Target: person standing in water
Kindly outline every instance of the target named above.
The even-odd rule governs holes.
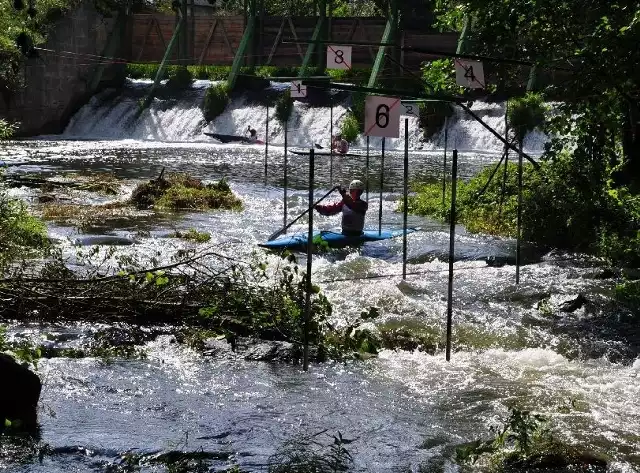
[[[343,200],[333,204],[323,205],[318,204],[314,207],[321,215],[328,216],[336,215],[342,211],[342,234],[348,236],[360,236],[363,232],[365,220],[365,216],[368,209],[368,203],[360,198],[364,190],[364,184],[359,180],[354,180],[350,183],[348,192],[342,187],[338,188]]]

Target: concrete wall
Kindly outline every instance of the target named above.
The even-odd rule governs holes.
[[[46,44],[41,46],[46,51],[38,50],[39,57],[27,60],[23,67],[24,87],[14,93],[7,103],[0,95],[0,116],[20,122],[19,135],[24,136],[62,132],[72,115],[89,99],[88,88],[92,72],[96,66],[98,60],[95,56],[101,55],[114,22],[114,18],[105,18],[93,8],[93,2],[85,1],[51,26]],[[120,74],[110,65],[105,71],[105,78],[114,78]]]

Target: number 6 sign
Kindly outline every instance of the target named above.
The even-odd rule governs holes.
[[[327,69],[335,69],[346,70],[351,69],[352,59],[352,46],[347,46],[329,45],[327,48]]]
[[[376,96],[367,96],[365,103],[365,135],[369,136],[399,138],[399,123],[402,106],[399,98]]]

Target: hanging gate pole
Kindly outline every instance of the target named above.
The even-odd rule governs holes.
[[[453,149],[452,174],[451,206],[450,219],[450,237],[449,260],[448,298],[447,309],[447,323],[446,346],[446,360],[450,362],[451,352],[452,320],[452,312],[453,280],[455,240],[456,212],[457,171],[457,149]]]
[[[268,158],[269,124],[269,107],[267,104],[266,109],[266,120],[265,143],[265,157],[264,166],[265,184],[267,183],[268,167]]]
[[[366,141],[366,177],[365,181],[366,191],[366,199],[368,202],[369,198],[369,175],[370,153],[370,138],[371,137],[367,136]]]
[[[304,331],[303,364],[303,370],[307,372],[309,364],[309,326],[311,318],[311,302],[312,284],[311,280],[313,249],[313,209],[309,214],[307,249],[306,293],[305,308]],[[309,208],[313,207],[314,189],[314,165],[315,157],[313,148],[310,149],[309,164]]]
[[[447,160],[447,156],[448,134],[448,119],[449,118],[445,117],[445,126],[444,124],[445,129],[444,158],[443,166],[442,183],[442,206],[444,207],[445,203],[446,187]]]
[[[521,250],[521,241],[522,219],[522,197],[523,175],[523,145],[521,141],[519,148],[518,173],[518,196],[517,219],[517,230],[516,253],[516,284],[519,284],[520,280]]]
[[[330,104],[330,185],[333,186],[333,158],[334,154],[333,145],[333,106],[333,99],[331,94],[331,90],[329,90]]]
[[[409,168],[408,159],[408,148],[409,144],[408,139],[408,119],[405,117],[405,143],[404,166],[404,174],[403,179],[404,183],[403,202],[403,279],[406,279],[407,251],[407,231],[408,209],[408,166]]]
[[[383,136],[382,141],[382,151],[381,155],[380,174],[380,180],[379,203],[379,235],[381,234],[382,216],[383,191],[384,171],[385,146],[385,139]]]
[[[287,171],[288,163],[287,157],[288,137],[288,122],[285,122],[284,127],[284,216],[283,214],[284,220],[284,225],[286,228],[287,222],[287,209],[288,187],[288,175]]]

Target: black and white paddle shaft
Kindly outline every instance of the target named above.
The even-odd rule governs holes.
[[[335,186],[321,198],[296,218],[284,227],[269,236],[268,241],[271,241],[277,238],[301,218],[314,208],[318,204],[340,187],[341,186]]]

